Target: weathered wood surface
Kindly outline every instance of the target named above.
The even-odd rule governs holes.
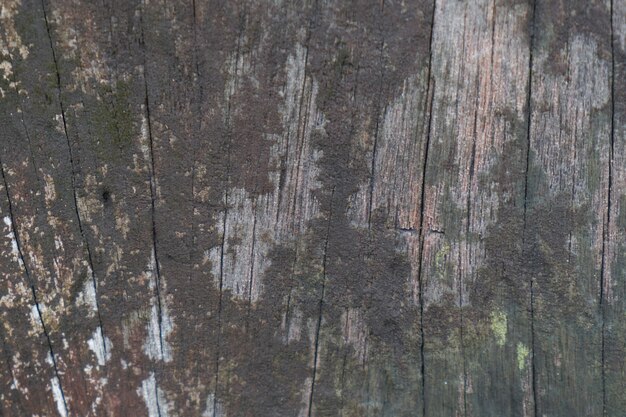
[[[79,416],[622,416],[626,414],[626,0],[421,0],[264,2],[252,0],[0,0],[0,248],[0,416]]]

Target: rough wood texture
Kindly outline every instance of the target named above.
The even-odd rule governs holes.
[[[623,416],[626,409],[626,31],[626,0],[389,0],[266,2],[255,0],[0,0],[0,361],[0,416],[409,416]]]

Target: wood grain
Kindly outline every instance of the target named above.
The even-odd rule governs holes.
[[[626,406],[626,352],[623,195],[626,191],[626,3],[622,0],[415,0],[299,1],[215,0],[1,0],[0,5],[0,246],[0,416],[151,416],[621,416]]]

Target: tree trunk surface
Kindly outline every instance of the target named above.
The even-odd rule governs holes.
[[[550,417],[626,415],[626,0],[303,0],[298,2],[247,0],[0,0],[0,416],[170,416],[237,417],[287,416]]]

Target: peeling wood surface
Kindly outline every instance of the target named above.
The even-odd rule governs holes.
[[[626,198],[626,2],[622,0],[508,0],[324,1],[282,2],[190,0],[0,0],[0,415],[7,416],[468,416],[622,416],[626,407]]]

